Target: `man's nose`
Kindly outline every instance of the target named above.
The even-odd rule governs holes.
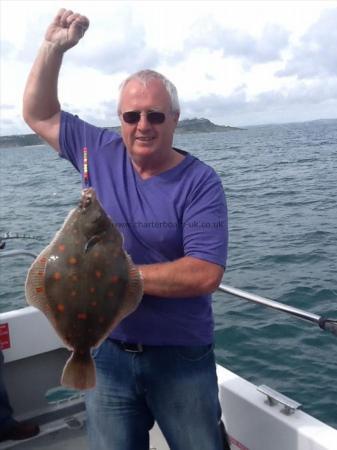
[[[138,123],[138,129],[143,130],[149,129],[151,126],[150,122],[148,120],[147,115],[146,113],[142,113],[140,116],[140,119]]]

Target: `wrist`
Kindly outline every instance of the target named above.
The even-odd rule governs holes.
[[[53,55],[57,56],[62,57],[66,50],[67,49],[64,49],[59,45],[53,42],[46,40],[45,39],[42,43],[40,50],[40,51],[45,53],[48,55]]]

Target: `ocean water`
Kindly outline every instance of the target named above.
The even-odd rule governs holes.
[[[224,283],[321,315],[337,318],[337,120],[291,124],[250,127],[243,131],[238,131],[177,135],[175,145],[192,153],[212,166],[221,177],[228,201],[230,238],[228,266],[224,278]],[[266,384],[303,404],[303,410],[337,429],[337,337],[321,330],[317,326],[291,316],[219,293],[214,296],[216,351],[218,361],[245,378],[257,384]],[[71,165],[57,156],[56,152],[44,146],[0,150],[0,236],[7,232],[35,236],[37,239],[7,239],[6,249],[25,248],[37,253],[49,243],[70,209],[78,203],[80,188],[79,178]],[[31,261],[28,257],[0,258],[0,310],[5,311],[25,306],[24,295],[24,280]]]

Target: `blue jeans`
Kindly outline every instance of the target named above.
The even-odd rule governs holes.
[[[161,429],[171,450],[223,450],[224,446],[219,425],[221,414],[218,393],[215,360],[212,346],[181,347],[177,346],[145,346],[143,353],[131,353],[124,350],[116,343],[108,339],[94,352],[97,372],[97,383],[96,388],[86,393],[86,404],[88,416],[88,432],[91,450],[149,450],[149,431],[156,420]]]

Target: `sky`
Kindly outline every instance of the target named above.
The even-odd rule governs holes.
[[[242,126],[303,121],[337,117],[337,0],[306,1],[286,0],[281,1],[181,0],[116,1],[48,0],[0,0],[0,23],[1,63],[0,67],[1,135],[29,133],[29,129],[22,119],[22,95],[29,71],[48,26],[60,8],[66,8],[87,16],[91,25],[81,42],[65,54],[59,82],[59,98],[63,108],[98,126],[118,125],[116,106],[119,84],[130,74],[141,69],[150,68],[161,72],[175,84],[178,90],[181,107],[181,118],[205,117],[220,125]]]

